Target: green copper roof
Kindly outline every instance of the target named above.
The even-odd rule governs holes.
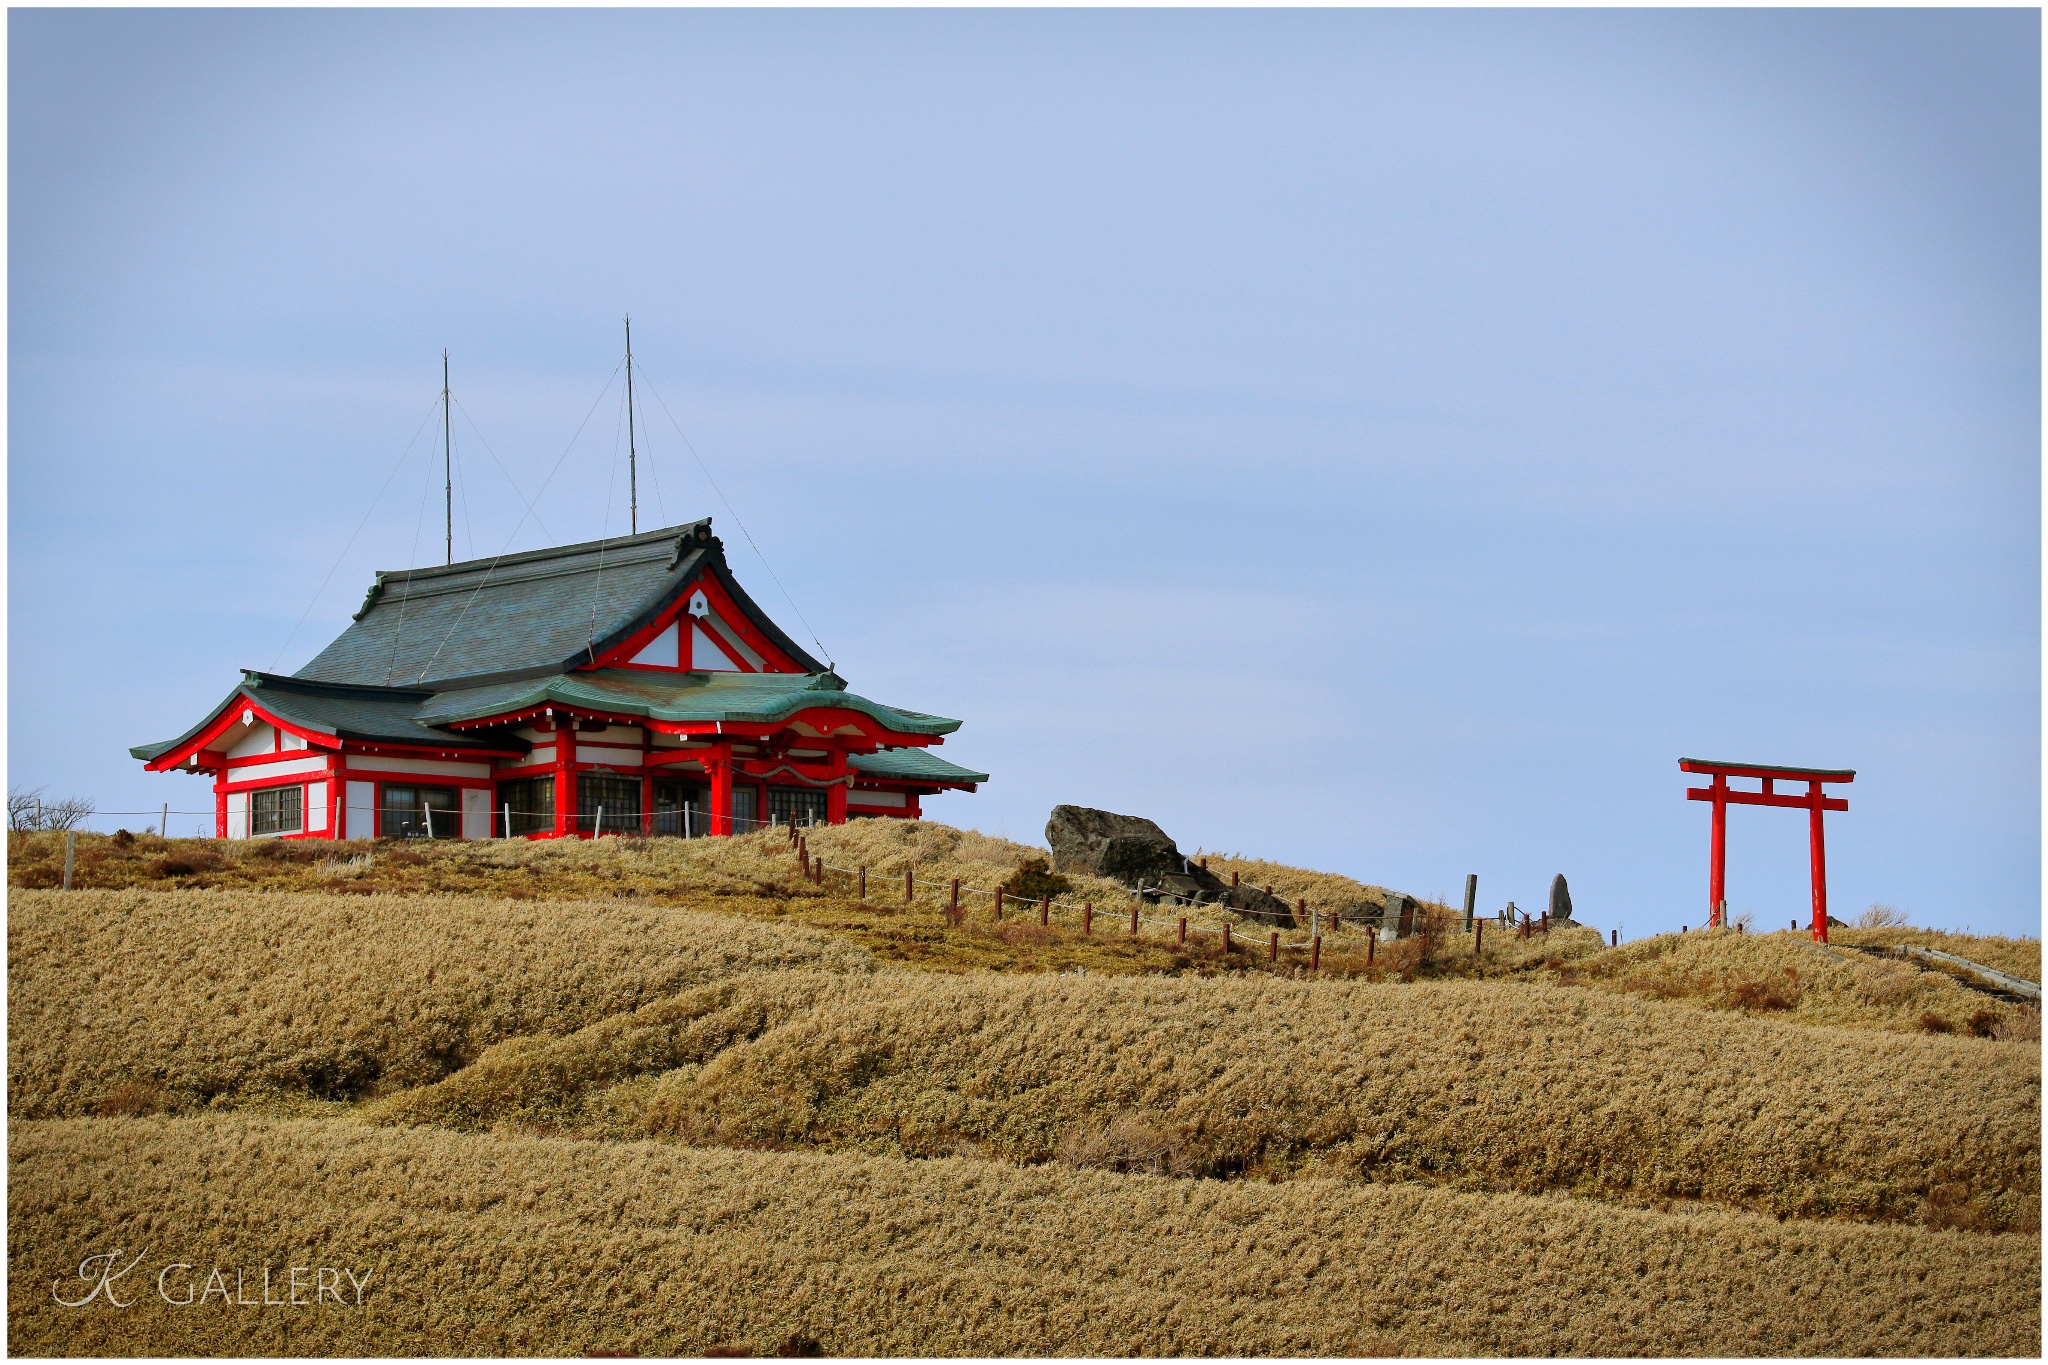
[[[503,673],[561,671],[591,662],[647,624],[701,575],[713,575],[753,624],[801,666],[817,670],[826,667],[791,641],[733,579],[707,519],[630,536],[427,568],[379,572],[354,623],[296,674],[303,679],[377,686],[440,688]]]
[[[241,697],[248,697],[260,707],[287,722],[316,733],[365,742],[390,742],[449,749],[525,747],[524,742],[509,737],[486,739],[432,728],[417,717],[421,704],[432,694],[419,690],[368,688],[306,682],[300,679],[250,672],[242,683],[196,725],[174,740],[131,748],[132,756],[147,762],[192,740]]]
[[[429,725],[445,725],[552,704],[676,722],[772,723],[786,720],[805,708],[830,705],[860,712],[892,730],[911,734],[944,735],[959,729],[960,721],[882,705],[844,690],[844,683],[831,673],[795,674],[653,674],[636,670],[607,670],[496,683],[442,692],[419,707],[416,718]]]
[[[916,748],[888,748],[871,755],[849,755],[849,767],[871,776],[903,780],[951,783],[984,783],[990,780],[988,774],[975,772]]]

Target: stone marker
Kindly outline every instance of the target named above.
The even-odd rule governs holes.
[[[1467,874],[1464,895],[1462,932],[1472,934],[1474,927],[1477,887],[1477,874]]]
[[[1548,913],[1551,919],[1569,921],[1572,917],[1572,905],[1565,876],[1561,873],[1555,876],[1550,887]]]

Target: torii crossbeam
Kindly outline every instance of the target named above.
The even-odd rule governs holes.
[[[1847,800],[1824,795],[1823,783],[1852,783],[1854,770],[1819,770],[1681,758],[1681,772],[1711,776],[1708,788],[1687,788],[1687,799],[1712,802],[1710,870],[1710,926],[1722,926],[1725,916],[1726,807],[1731,804],[1766,805],[1809,810],[1813,916],[1812,937],[1823,944],[1828,940],[1823,814],[1828,811],[1847,811]],[[1736,790],[1727,785],[1730,778],[1760,779],[1761,790]],[[1777,793],[1775,783],[1800,780],[1808,784],[1805,793]]]

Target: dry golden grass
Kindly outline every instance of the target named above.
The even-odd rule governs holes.
[[[268,1095],[337,1099],[439,1079],[505,1038],[573,1030],[703,982],[751,970],[804,965],[863,971],[872,960],[858,948],[816,931],[619,900],[595,903],[513,902],[471,898],[294,896],[243,892],[15,892],[9,900],[9,1113],[13,1118],[179,1109]]]
[[[2000,1037],[2038,1037],[2038,1012],[1967,988],[1944,973],[1839,949],[1826,953],[1805,936],[1791,932],[1759,935],[1713,930],[1644,939],[1575,960],[1558,970],[1563,981],[1722,1009],[1774,1015],[1797,1022],[1898,1032],[1945,1032]]]
[[[2039,1048],[1955,1038],[1899,1038],[1796,1026],[1551,985],[1456,981],[1403,988],[1271,978],[1096,978],[776,973],[720,983],[549,1043],[508,1042],[439,1084],[388,1099],[375,1111],[384,1121],[469,1128],[547,1124],[604,1136],[662,1135],[690,1143],[933,1156],[964,1152],[1037,1163],[1099,1140],[1121,1116],[1136,1115],[1171,1142],[1171,1166],[1203,1174],[1420,1180],[1472,1189],[1558,1191],[1626,1201],[1700,1200],[1787,1215],[1918,1220],[1992,1228],[2035,1226],[2039,1216]]]
[[[1681,1216],[1511,1195],[1472,1195],[1410,1187],[1198,1182],[990,1163],[740,1152],[370,1129],[352,1123],[218,1117],[15,1124],[9,1140],[9,1348],[22,1355],[442,1355],[759,1352],[811,1343],[834,1355],[1026,1356],[1047,1355],[2038,1355],[2041,1345],[2038,1239],[1776,1220],[1704,1211]],[[361,1307],[169,1307],[154,1295],[154,1272],[174,1260],[224,1270],[345,1265],[370,1275]],[[131,1308],[63,1309],[51,1297],[87,1254],[150,1248]]]
[[[802,880],[785,830],[767,830],[737,838],[468,841],[229,841],[81,835],[77,843],[73,885],[83,889],[243,888],[299,892],[468,894],[568,899],[631,893],[658,899],[703,894],[806,899],[844,895],[855,883],[843,875],[818,888]],[[942,904],[949,880],[960,878],[970,916],[991,918],[989,891],[1014,877],[1026,860],[1046,858],[1045,850],[931,822],[870,819],[805,832],[811,848],[836,868],[871,870],[871,901],[898,906],[903,871],[914,866],[921,902],[928,908]],[[9,883],[16,888],[49,889],[61,884],[63,840],[56,834],[11,834],[9,838]],[[1290,900],[1303,894],[1327,910],[1377,900],[1378,892],[1345,877],[1248,863],[1282,878]],[[1067,873],[1070,890],[1058,898],[1076,906],[1091,901],[1106,918],[1128,913],[1131,893],[1116,881]],[[1218,925],[1235,919],[1208,907],[1188,910],[1191,924]],[[1183,912],[1154,908],[1145,913],[1167,919]],[[1028,914],[1028,907],[1012,904],[1011,915]]]
[[[1222,853],[1202,849],[1192,856],[1205,859],[1210,871],[1228,880],[1234,871],[1246,885],[1271,888],[1272,893],[1290,902],[1304,898],[1313,906],[1339,910],[1383,908],[1388,888],[1364,883],[1340,874],[1313,871],[1268,860],[1251,858],[1239,853]]]
[[[1902,944],[1911,944],[1947,952],[2038,984],[2041,980],[2042,949],[2040,939],[1969,935],[1907,926],[1881,929],[1834,929],[1829,932],[1833,944],[1860,947],[1889,947]]]

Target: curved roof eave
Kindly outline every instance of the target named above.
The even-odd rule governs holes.
[[[823,674],[717,675],[721,679],[745,679],[748,687],[722,686],[717,681],[674,690],[680,695],[667,700],[648,695],[644,683],[629,687],[608,686],[600,674],[558,674],[525,688],[489,689],[498,694],[463,704],[455,693],[445,694],[423,709],[437,726],[471,722],[551,704],[681,723],[769,723],[787,720],[807,709],[829,707],[853,710],[898,733],[937,736],[953,733],[961,726],[960,720],[904,711],[818,682],[833,675]],[[758,692],[760,704],[737,704],[741,690]],[[703,697],[703,703],[690,706],[684,698]],[[775,689],[773,681],[785,679],[790,685]]]

